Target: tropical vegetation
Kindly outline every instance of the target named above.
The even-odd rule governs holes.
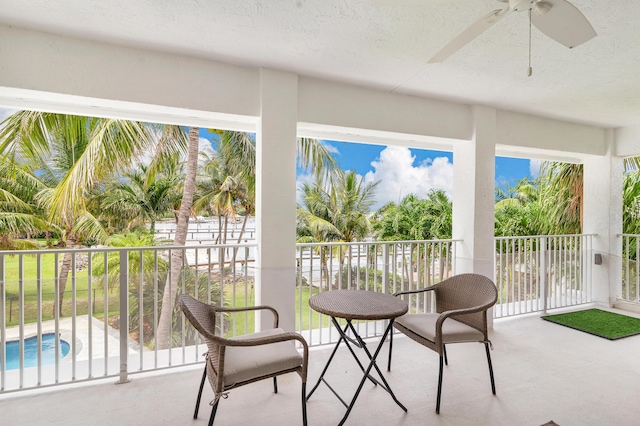
[[[19,111],[6,119],[0,127],[0,250],[19,250],[45,246],[68,249],[99,244],[114,247],[152,246],[159,243],[154,234],[157,221],[169,219],[176,223],[175,246],[185,246],[190,218],[200,215],[216,218],[219,227],[215,244],[237,243],[242,241],[248,219],[255,213],[256,163],[255,135],[243,132],[210,129],[214,151],[200,152],[200,129],[113,119],[27,111]],[[331,259],[337,259],[340,266],[333,278],[325,272],[326,286],[349,277],[367,277],[377,284],[378,278],[362,270],[349,271],[344,264],[347,243],[366,240],[393,241],[451,239],[453,203],[443,190],[433,190],[423,195],[410,193],[397,203],[389,203],[373,212],[378,183],[368,183],[354,171],[343,171],[328,149],[317,139],[299,138],[298,143],[298,167],[309,172],[311,180],[301,186],[296,225],[298,243],[332,242],[334,246],[316,249],[324,269]],[[511,236],[580,233],[583,225],[583,169],[581,165],[545,162],[538,177],[501,185],[495,191],[495,236]],[[175,300],[183,285],[200,292],[199,280],[203,278],[184,265],[183,250],[171,250],[171,257],[158,261],[157,277],[143,270],[129,290],[144,297],[130,300],[148,300],[129,326],[133,330],[153,324],[157,329],[157,348],[170,347],[176,326]],[[623,224],[625,233],[640,233],[640,173],[631,160],[627,165],[623,191],[624,207]],[[117,286],[118,262],[114,255],[96,257],[94,275],[107,275],[100,291],[109,292]],[[68,277],[74,261],[71,252],[65,251],[57,270],[57,315],[66,315],[64,300]],[[243,222],[238,238],[227,242],[227,227],[238,220]],[[131,254],[128,265],[132,272],[146,263],[140,254]],[[210,290],[221,297],[225,277],[221,270]],[[157,304],[161,311],[158,319],[148,310]],[[420,259],[410,260],[416,266]]]

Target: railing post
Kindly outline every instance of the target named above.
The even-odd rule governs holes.
[[[540,239],[540,258],[541,256],[540,265],[540,281],[541,289],[543,300],[543,314],[547,314],[547,298],[548,300],[546,277],[547,279],[546,255],[547,251],[546,250],[547,240],[545,236]]]
[[[5,282],[6,278],[5,273],[5,258],[4,254],[0,254],[0,372],[3,372],[0,375],[0,391],[5,391],[6,369],[6,294],[5,290],[6,286]]]
[[[129,383],[128,374],[128,319],[129,315],[128,302],[128,253],[126,249],[120,249],[119,254],[120,279],[119,286],[119,309],[120,315],[119,319],[120,337],[120,370],[118,384]]]
[[[383,267],[382,272],[382,292],[385,294],[389,294],[389,243],[384,243],[382,246]]]

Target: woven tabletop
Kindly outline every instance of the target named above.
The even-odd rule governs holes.
[[[309,304],[311,308],[318,312],[337,318],[367,320],[373,320],[390,319],[398,317],[405,314],[408,310],[407,302],[399,298],[387,294],[361,290],[335,290],[316,294],[309,299]]]

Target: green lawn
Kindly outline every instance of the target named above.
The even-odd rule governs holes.
[[[44,322],[54,317],[53,312],[55,297],[55,254],[44,254],[40,256],[24,256],[22,268],[22,284],[25,306],[23,314],[25,323],[37,322],[38,308],[38,257],[40,263],[42,315]],[[76,273],[75,279],[76,299],[76,315],[87,315],[90,302],[93,314],[101,320],[104,316],[105,295],[100,277],[93,276],[94,281],[91,287],[91,298],[88,293],[90,284],[87,269]],[[4,256],[6,287],[6,318],[7,326],[19,325],[20,317],[19,297],[20,293],[19,269],[19,256]],[[300,312],[302,312],[302,329],[307,330],[311,321],[314,328],[320,325],[320,315],[309,308],[308,301],[312,294],[316,294],[318,290],[314,288],[313,293],[306,287],[301,297],[296,291],[296,328],[300,330]],[[247,294],[243,283],[237,283],[233,292],[233,284],[225,285],[224,294],[227,305],[244,306],[254,306],[255,294],[251,285]],[[229,319],[231,328],[236,330],[236,335],[254,332],[254,312],[230,315]],[[119,290],[107,290],[107,308],[108,316],[119,315]],[[73,283],[70,275],[67,284],[63,304],[63,316],[70,316],[72,312],[72,289]],[[328,327],[330,322],[328,316],[323,316],[322,321],[323,327]],[[61,254],[57,261],[63,260]],[[101,282],[96,285],[96,279]],[[230,331],[227,335],[233,335]]]
[[[20,289],[21,284],[24,297],[25,306],[23,314],[25,323],[37,321],[38,309],[38,262],[40,265],[42,314],[44,321],[53,318],[53,313],[55,297],[55,279],[56,261],[54,254],[44,254],[37,256],[22,256],[22,281],[20,281],[20,256],[4,256],[4,269],[6,300],[6,316],[7,326],[19,324],[20,309],[19,305]],[[89,288],[90,284],[87,269],[76,273],[75,277],[76,303],[76,315],[83,315],[88,313],[89,302],[95,316],[102,318],[104,314],[105,295],[102,284],[96,285],[95,278],[101,278],[94,275],[94,282],[91,288],[91,297],[89,297]],[[67,283],[63,303],[63,316],[70,316],[72,312],[72,298],[74,283],[70,274]],[[119,305],[118,301],[119,295],[117,289],[107,293],[107,308],[109,315],[117,314]],[[58,262],[62,261],[62,253],[58,258]]]
[[[300,330],[300,312],[302,312],[302,330],[308,330],[311,320],[313,329],[320,326],[320,315],[316,312],[310,309],[308,302],[312,294],[318,293],[318,289],[314,289],[312,293],[306,288],[301,296],[296,290],[296,329]],[[237,284],[235,290],[235,298],[232,284],[227,284],[224,290],[225,300],[230,301],[235,300],[235,307],[254,306],[255,296],[253,289],[249,288],[247,295],[243,284]],[[254,312],[246,313],[234,314],[229,317],[230,330],[235,330],[236,335],[254,332]],[[328,327],[330,323],[329,317],[325,315],[322,318],[322,327]],[[234,332],[228,331],[225,336],[232,336]],[[310,320],[310,313],[313,315]]]

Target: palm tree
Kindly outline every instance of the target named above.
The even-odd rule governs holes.
[[[307,242],[340,241],[345,242],[354,241],[367,235],[370,230],[370,223],[367,215],[374,202],[374,191],[378,183],[366,184],[353,171],[346,174],[342,173],[331,183],[323,184],[317,181],[312,184],[304,184],[302,188],[304,205],[297,208],[298,222],[298,236]]]
[[[387,241],[443,239],[450,239],[452,234],[452,204],[444,191],[432,189],[428,192],[427,197],[423,199],[413,194],[405,196],[398,205],[390,203],[383,207],[375,216],[374,227],[377,239]],[[411,259],[414,268],[422,267],[423,263],[411,253]],[[445,264],[441,262],[440,276],[443,276]],[[430,254],[423,250],[419,256],[426,256]],[[409,272],[407,268],[404,273],[409,277]],[[442,250],[447,250],[446,246],[442,246]],[[427,271],[424,276],[430,277]],[[405,269],[409,264],[405,263]]]
[[[15,163],[29,161],[37,168],[39,178],[49,186],[39,192],[36,199],[48,213],[49,221],[61,227],[65,249],[73,249],[84,240],[91,239],[101,242],[106,240],[107,234],[97,219],[87,208],[87,197],[97,182],[130,165],[134,158],[150,148],[153,142],[148,126],[143,123],[121,120],[29,111],[19,111],[6,119],[0,133],[0,155]],[[62,303],[73,252],[67,251],[64,256],[59,275],[59,314],[62,310]]]
[[[317,181],[312,184],[303,184],[303,205],[299,205],[297,209],[297,224],[298,242],[318,242],[331,241],[348,242],[362,240],[370,233],[371,225],[368,216],[371,207],[374,203],[375,192],[378,182],[365,184],[362,179],[358,177],[355,171],[340,173],[334,178],[323,184]],[[341,271],[346,253],[340,247],[338,255]],[[321,250],[321,261],[325,270],[327,258],[326,253]]]
[[[541,167],[541,191],[540,195],[547,218],[545,222],[547,226],[547,233],[580,233],[584,223],[583,216],[584,209],[583,204],[584,200],[583,193],[583,177],[584,169],[582,164],[576,164],[553,162],[544,162]]]
[[[178,174],[152,173],[149,166],[140,165],[137,169],[126,172],[123,177],[113,181],[98,196],[99,204],[103,212],[109,212],[110,216],[125,222],[128,230],[145,223],[149,223],[149,231],[153,234],[155,230],[155,223],[169,212],[173,212],[174,206],[180,202],[182,177]]]
[[[524,177],[513,186],[507,183],[495,188],[496,195],[495,193],[496,208],[502,207],[503,205],[510,204],[524,205],[524,204],[536,201],[539,197],[538,184],[529,177]]]
[[[415,240],[424,240],[436,238],[443,239],[451,238],[452,226],[452,204],[444,191],[440,190],[431,190],[423,200],[414,194],[410,194],[404,197],[398,205],[390,203],[383,207],[375,216],[374,228],[376,232],[376,239],[390,241]]]
[[[218,151],[212,156],[202,153],[203,163],[197,187],[197,199],[194,204],[194,211],[208,211],[215,214],[218,218],[219,234],[216,242],[226,245],[226,240],[228,221],[235,218],[241,208],[244,214],[243,225],[238,239],[239,243],[245,230],[248,217],[253,213],[255,204],[255,142],[244,132],[220,131],[219,136]]]
[[[5,250],[28,249],[39,249],[39,244],[27,237],[37,233],[49,231],[53,226],[47,222],[43,211],[38,206],[35,200],[36,194],[45,188],[44,184],[32,174],[30,170],[24,166],[11,163],[4,158],[0,158],[0,248]]]
[[[635,170],[629,172],[624,175],[623,200],[623,233],[628,234],[640,234],[640,170]]]
[[[539,178],[535,181],[527,177],[525,177],[514,186],[507,185],[506,188],[496,188],[495,221],[495,236],[516,236],[537,235],[545,233],[549,227],[547,223],[548,215],[542,214],[541,186],[547,181]],[[548,190],[544,194],[549,194]]]
[[[188,134],[188,152],[182,199],[179,211],[174,244],[178,246],[185,246],[188,229],[188,223],[191,213],[196,183],[196,177],[199,146],[199,128],[195,127],[190,127]],[[159,321],[156,338],[156,348],[161,349],[165,349],[171,347],[172,314],[183,262],[183,250],[171,250],[170,274],[165,283],[160,316]]]

